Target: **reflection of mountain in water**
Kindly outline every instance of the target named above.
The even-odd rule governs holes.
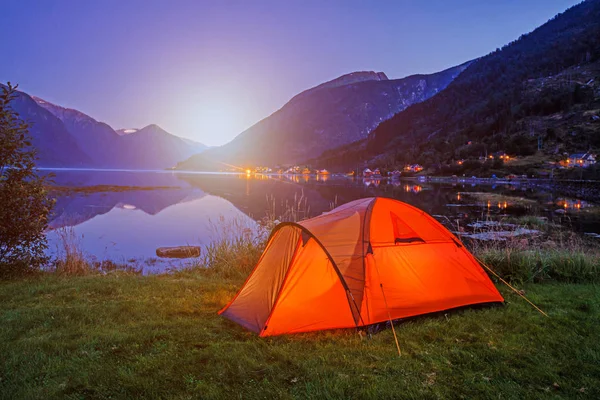
[[[141,210],[147,214],[154,215],[173,205],[199,199],[207,195],[201,189],[187,187],[183,189],[177,189],[135,190],[119,192],[103,192],[87,194],[73,194],[57,198],[53,216],[49,224],[50,228],[54,229],[64,226],[71,226],[78,225],[96,216],[107,213],[114,208],[137,209]]]
[[[285,211],[299,201],[302,196],[306,201],[308,207],[307,217],[314,216],[330,210],[336,196],[333,189],[331,197],[328,193],[320,193],[321,188],[327,190],[324,184],[317,188],[296,183],[279,176],[266,177],[265,179],[258,179],[244,175],[232,176],[221,176],[220,175],[182,175],[181,179],[187,182],[190,186],[198,187],[210,194],[218,196],[228,200],[244,213],[257,220],[263,218],[269,211],[274,212],[276,216],[282,215]]]
[[[193,192],[202,195],[182,198],[180,202],[163,208],[154,214],[147,213],[141,209],[132,209],[133,204],[121,202],[116,206],[78,224],[74,228],[78,243],[86,256],[98,261],[111,260],[117,263],[128,263],[141,268],[143,273],[165,272],[168,268],[179,268],[195,260],[155,259],[155,252],[158,247],[187,245],[204,246],[228,233],[229,224],[234,220],[236,229],[255,231],[258,224],[228,201],[220,197],[208,195],[197,189]],[[60,235],[55,231],[49,231],[48,236],[50,255],[60,255],[62,246]],[[150,192],[144,192],[143,196],[150,196]],[[65,221],[65,225],[76,225]],[[135,203],[128,199],[128,203]]]
[[[84,194],[76,193],[58,198],[54,216],[50,223],[51,228],[74,226],[84,252],[101,260],[126,261],[153,258],[157,247],[167,246],[196,245],[205,246],[215,239],[215,233],[221,236],[220,223],[234,221],[237,230],[257,227],[255,220],[261,219],[269,212],[278,217],[302,198],[307,200],[300,218],[315,216],[355,199],[376,196],[392,197],[418,207],[430,214],[435,215],[451,229],[455,229],[456,221],[483,220],[494,215],[515,215],[544,213],[539,204],[524,207],[509,202],[508,207],[489,207],[463,195],[470,191],[491,191],[496,194],[527,197],[528,189],[509,187],[473,187],[469,185],[429,184],[406,181],[391,182],[382,180],[378,185],[365,185],[363,181],[331,176],[326,182],[307,176],[260,176],[147,172],[64,171],[57,174],[56,184],[67,186],[119,185],[138,186],[167,186],[175,188]],[[176,267],[181,265],[170,261],[161,260],[143,266],[145,272],[159,272],[170,266]],[[61,242],[54,230],[48,233],[51,252],[60,247]],[[551,202],[550,219],[554,216],[555,205]]]
[[[274,211],[276,216],[282,215],[286,209],[293,206],[301,196],[306,199],[307,217],[312,217],[328,211],[335,207],[360,198],[379,196],[395,198],[423,209],[428,213],[437,214],[446,212],[446,203],[453,201],[451,198],[455,192],[452,188],[446,188],[439,186],[428,187],[418,193],[414,191],[406,191],[405,185],[395,186],[384,181],[378,186],[362,184],[360,180],[355,180],[343,177],[331,177],[325,182],[320,180],[316,177],[310,177],[306,175],[272,176],[248,175],[243,175],[236,176],[200,175],[182,175],[181,179],[186,181],[189,185],[198,187],[207,192],[224,198],[231,202],[239,209],[257,220],[266,215],[268,209],[272,212],[273,202],[275,207]]]

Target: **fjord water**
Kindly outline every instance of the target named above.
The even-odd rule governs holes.
[[[57,229],[72,227],[75,238],[87,257],[97,261],[110,260],[118,264],[130,264],[146,273],[157,273],[184,267],[194,261],[157,259],[155,253],[157,247],[191,245],[203,247],[226,234],[224,227],[233,220],[237,228],[255,232],[259,222],[268,214],[278,216],[302,200],[300,217],[312,217],[355,199],[374,196],[392,197],[411,204],[431,214],[451,229],[475,220],[504,216],[535,215],[544,217],[582,232],[600,232],[598,213],[590,213],[591,204],[524,187],[505,184],[483,185],[468,183],[431,184],[410,180],[395,181],[354,179],[343,176],[310,176],[306,175],[272,176],[245,174],[198,173],[163,171],[90,170],[54,170],[56,185],[76,188],[104,185],[123,187],[116,190],[78,192],[72,191],[57,195],[56,204],[49,226],[49,253],[59,255],[61,243]],[[469,192],[483,192],[508,196],[506,201],[482,201],[468,195]],[[558,214],[554,211],[567,207],[567,212]],[[533,201],[510,200],[524,197]]]

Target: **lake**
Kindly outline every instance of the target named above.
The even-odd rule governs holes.
[[[57,194],[55,209],[49,224],[49,251],[52,256],[60,254],[61,242],[59,232],[70,229],[88,258],[98,261],[108,260],[123,264],[133,264],[145,274],[162,272],[187,266],[191,261],[156,258],[157,247],[189,245],[205,246],[223,235],[222,226],[233,220],[241,228],[256,231],[262,218],[283,215],[283,219],[291,219],[290,210],[296,211],[294,218],[313,217],[354,199],[376,196],[392,197],[420,208],[433,215],[451,230],[476,220],[497,219],[506,216],[534,215],[543,217],[581,233],[600,233],[600,212],[595,204],[519,185],[501,184],[481,184],[469,182],[447,183],[426,183],[410,180],[363,179],[338,176],[279,175],[275,176],[247,174],[201,173],[166,171],[84,170],[53,169],[55,185],[75,188],[104,185],[128,187],[120,191],[70,192]]]

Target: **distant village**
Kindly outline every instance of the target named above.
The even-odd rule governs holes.
[[[417,163],[404,165],[401,169],[387,169],[375,167],[371,168],[367,167],[347,172],[342,175],[353,177],[357,176],[365,178],[388,178],[395,179],[404,176],[424,175],[427,172],[425,167]],[[332,173],[326,169],[311,168],[309,165],[295,165],[291,166],[277,166],[273,168],[264,166],[246,169],[246,173],[265,174],[292,175],[308,175],[327,176]],[[590,152],[571,154],[556,162],[547,161],[548,168],[558,169],[587,168],[596,164],[596,159],[597,155]],[[459,159],[454,161],[454,165],[458,167],[462,166],[469,162],[482,164],[489,161],[500,160],[502,165],[509,165],[514,164],[518,157],[506,154],[505,152],[500,151],[486,156],[481,156],[476,159]],[[517,178],[516,174],[507,174],[506,178]]]

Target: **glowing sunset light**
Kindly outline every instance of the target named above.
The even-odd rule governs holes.
[[[579,0],[533,0],[526,2],[467,2],[390,2],[377,6],[362,2],[259,1],[255,2],[207,1],[85,1],[29,2],[24,0],[3,2],[0,35],[13,38],[0,44],[3,54],[11,54],[11,62],[3,64],[2,79],[21,83],[21,89],[54,103],[77,109],[115,128],[146,126],[155,123],[168,132],[213,146],[225,144],[257,122],[276,111],[298,93],[344,74],[356,71],[384,71],[390,79],[442,70],[482,56],[530,31]],[[424,48],[428,49],[425,56],[419,56]]]

